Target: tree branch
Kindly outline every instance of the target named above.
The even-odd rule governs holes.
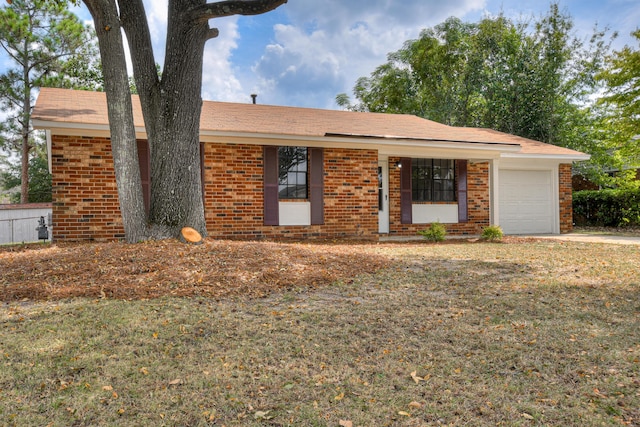
[[[212,28],[208,30],[207,40],[215,38],[219,36],[219,29],[217,28]]]
[[[213,3],[209,3],[195,8],[191,11],[193,20],[204,20],[235,15],[257,15],[265,13],[275,9],[283,4],[287,3],[287,0],[227,0]]]
[[[126,0],[124,1],[119,1],[120,13],[120,20],[127,36],[132,62],[135,80],[138,92],[142,96],[147,97],[156,95],[154,92],[158,90],[158,85],[159,81],[153,51],[150,33],[144,7],[142,0]]]

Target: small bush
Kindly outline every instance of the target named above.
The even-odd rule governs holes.
[[[429,228],[424,230],[418,231],[418,234],[422,235],[428,240],[434,242],[440,242],[445,240],[446,231],[446,227],[442,224],[437,222],[431,224]]]
[[[490,225],[492,226],[484,227],[481,235],[481,239],[489,241],[500,241],[504,235],[504,234],[500,226],[494,225]]]

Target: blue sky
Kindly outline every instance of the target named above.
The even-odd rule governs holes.
[[[495,15],[501,12],[513,19],[538,18],[547,12],[550,3],[542,0],[381,0],[291,0],[273,12],[253,17],[231,17],[211,21],[211,25],[220,28],[220,36],[206,44],[203,83],[203,99],[251,103],[250,93],[258,93],[258,103],[336,109],[335,96],[343,92],[350,94],[357,77],[366,76],[385,60],[388,53],[399,49],[406,40],[417,37],[421,29],[434,26],[452,15],[473,23],[486,14]],[[640,25],[640,2],[636,0],[561,0],[560,7],[574,18],[576,36],[587,37],[596,24],[600,27],[607,26],[621,35],[613,46],[619,48],[626,44],[638,47],[629,34]],[[154,44],[157,62],[162,63],[166,21],[166,0],[145,0]],[[88,12],[81,7],[76,10],[81,19],[91,20]]]

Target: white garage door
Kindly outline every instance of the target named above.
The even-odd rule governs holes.
[[[535,234],[550,233],[554,232],[553,184],[551,171],[499,170],[499,219],[501,227],[506,234]]]

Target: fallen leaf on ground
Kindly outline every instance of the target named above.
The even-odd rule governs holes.
[[[420,381],[425,381],[425,379],[421,377],[417,376],[417,371],[412,371],[410,375],[416,384],[419,384]]]
[[[254,418],[257,419],[266,419],[270,418],[268,415],[270,411],[256,411],[254,414]]]

